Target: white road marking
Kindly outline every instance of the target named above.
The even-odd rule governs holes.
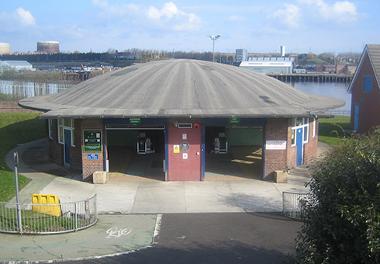
[[[155,227],[153,235],[153,244],[159,243],[158,242],[159,234],[161,226],[162,218],[162,214],[157,214],[156,223],[155,222]]]
[[[132,230],[127,229],[129,228],[124,228],[120,229],[117,227],[110,227],[106,232],[107,236],[104,238],[120,238],[121,236],[125,236],[129,234]]]

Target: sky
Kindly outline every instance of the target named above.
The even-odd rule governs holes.
[[[9,42],[13,51],[25,52],[36,50],[36,42],[42,40],[56,40],[60,42],[61,51],[94,51],[99,52],[111,49],[123,50],[132,48],[161,50],[206,51],[213,50],[209,34],[220,34],[221,38],[216,41],[216,51],[233,52],[238,48],[244,48],[251,52],[269,52],[278,51],[280,45],[286,46],[287,52],[313,52],[317,53],[328,52],[361,52],[366,43],[380,43],[380,0],[274,0],[266,1],[248,0],[220,1],[206,0],[180,1],[108,0],[0,0],[0,42]]]

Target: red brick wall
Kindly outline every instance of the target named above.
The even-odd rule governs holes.
[[[194,123],[192,129],[180,129],[175,126],[174,122],[168,122],[168,181],[201,181],[201,126]],[[173,151],[173,145],[180,145],[182,141],[183,142],[187,142],[190,146],[188,152],[188,159],[183,159],[182,153],[175,154]],[[187,133],[187,140],[182,140],[182,135]]]
[[[81,131],[80,129],[81,133],[80,135],[81,139],[80,141],[82,150],[81,152],[82,160],[82,173],[83,179],[85,179],[90,176],[96,171],[103,171],[104,169],[103,147],[102,146],[102,151],[98,152],[84,152],[83,149],[83,131],[87,129],[92,130],[100,130],[102,133],[102,144],[104,144],[104,140],[105,134],[103,122],[101,119],[85,119],[80,122]],[[88,160],[88,159],[87,155],[91,153],[95,153],[98,154],[98,160]]]
[[[264,171],[263,178],[266,179],[272,177],[275,170],[281,170],[286,169],[287,165],[287,149],[283,150],[272,150],[264,149]],[[264,131],[265,135],[265,141],[270,140],[283,140],[288,141],[288,119],[268,119],[266,123]]]
[[[380,92],[378,84],[376,81],[375,75],[370,62],[368,55],[366,54],[363,58],[363,62],[357,77],[355,81],[352,86],[351,118],[351,124],[354,129],[354,104],[360,104],[359,121],[359,126],[358,133],[366,133],[372,127],[380,125]],[[373,78],[373,85],[371,93],[364,93],[363,88],[363,84],[365,75],[371,75]]]

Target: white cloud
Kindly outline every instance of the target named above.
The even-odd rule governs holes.
[[[22,25],[27,26],[31,26],[35,25],[35,19],[31,13],[31,12],[21,7],[20,7],[16,9],[16,13],[17,19]]]
[[[173,2],[167,2],[161,7],[163,8],[158,8],[154,6],[150,6],[147,11],[147,16],[149,19],[169,25],[169,24],[173,24],[173,26],[168,26],[177,31],[189,31],[193,30],[198,29],[201,23],[201,19],[197,15],[193,13],[188,13],[184,11],[179,9]]]
[[[299,7],[293,4],[285,4],[283,8],[279,9],[274,12],[273,17],[277,19],[288,27],[291,28],[295,28],[299,26],[300,16],[300,11]]]
[[[300,3],[306,4],[317,8],[319,13],[324,19],[329,20],[334,20],[340,22],[348,22],[357,20],[358,14],[357,9],[355,4],[349,1],[337,1],[331,4],[326,3],[325,0],[299,0]]]

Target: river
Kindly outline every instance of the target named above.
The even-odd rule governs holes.
[[[73,84],[65,83],[40,83],[34,82],[18,81],[0,80],[0,94],[6,94],[16,99],[35,96],[47,95],[56,94],[69,88],[73,86]],[[326,82],[322,83],[310,82],[296,82],[292,83],[288,83],[297,89],[307,93],[326,96],[332,97],[343,101],[346,103],[345,106],[338,108],[333,111],[349,114],[351,103],[351,94],[347,92],[348,83],[336,83]]]

